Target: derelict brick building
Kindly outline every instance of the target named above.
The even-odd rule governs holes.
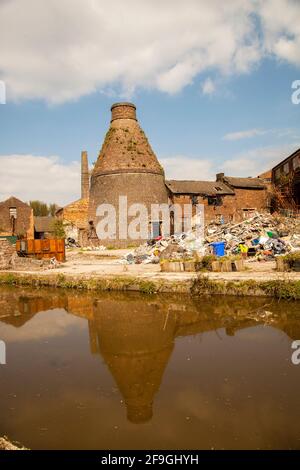
[[[119,196],[127,196],[128,207],[135,203],[144,204],[147,208],[149,215],[151,211],[151,204],[160,204],[168,202],[168,195],[164,177],[164,172],[161,166],[136,118],[136,107],[130,103],[116,103],[111,108],[111,123],[92,173],[90,185],[89,210],[88,218],[96,228],[97,222],[96,209],[101,204],[111,204],[116,208],[117,218],[116,232],[115,237],[100,241],[105,244],[120,247],[128,245],[128,240],[119,239],[119,216],[118,212],[119,202]],[[160,222],[148,220],[150,235],[151,225]],[[137,244],[141,243],[142,239],[138,239]],[[130,223],[130,216],[127,221]]]
[[[216,176],[216,181],[185,181],[175,180],[165,181],[164,171],[150,145],[136,118],[136,107],[130,103],[116,103],[111,108],[111,123],[90,178],[88,167],[87,152],[82,152],[82,190],[81,199],[59,210],[56,215],[71,227],[68,235],[78,240],[80,244],[93,246],[97,244],[116,247],[124,247],[135,244],[140,245],[144,240],[133,240],[129,237],[124,239],[119,239],[119,196],[127,196],[128,209],[134,203],[144,204],[148,211],[148,238],[163,231],[159,220],[150,220],[150,204],[178,204],[183,208],[185,204],[192,204],[194,216],[196,204],[204,204],[205,223],[217,222],[222,219],[226,222],[238,222],[253,215],[255,211],[270,210],[270,174],[265,174],[255,178],[235,178],[227,176],[221,173]],[[111,204],[116,210],[116,225],[114,235],[110,238],[98,239],[96,232],[97,223],[106,216],[97,217],[97,208],[103,204]],[[128,216],[127,228],[131,221],[132,217]],[[183,213],[182,222],[182,229],[185,220]]]

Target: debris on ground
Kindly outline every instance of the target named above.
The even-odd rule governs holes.
[[[10,442],[6,437],[2,437],[1,439],[0,437],[0,451],[3,450],[27,450],[26,448],[19,445],[19,444],[17,445]]]
[[[37,271],[59,268],[63,264],[59,262],[54,257],[47,259],[39,259],[28,257],[23,257],[19,256],[15,251],[11,259],[9,269],[17,270],[22,271],[32,270]]]
[[[107,247],[103,245],[96,245],[98,246],[94,245],[96,246],[86,246],[81,248],[81,249],[83,252],[86,251],[103,251],[107,249]]]
[[[217,241],[224,243],[224,255],[230,256],[240,255],[250,261],[273,260],[275,256],[300,251],[300,220],[276,216],[266,213],[255,213],[254,216],[239,223],[210,223],[205,229],[204,239],[197,237],[196,230],[167,237],[158,237],[147,242],[125,255],[122,261],[123,264],[139,264],[158,263],[162,260],[177,260],[198,258],[214,253],[214,244],[218,245]]]

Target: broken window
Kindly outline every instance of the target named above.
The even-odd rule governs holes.
[[[9,211],[10,219],[12,218],[15,219],[17,218],[17,208],[15,207],[10,207]]]
[[[281,168],[278,168],[275,172],[275,179],[277,182],[280,178],[281,174]]]
[[[217,206],[221,206],[223,203],[222,198],[219,196],[208,196],[208,205]]]
[[[299,168],[300,166],[300,157],[298,156],[296,156],[293,160],[293,169],[295,170]]]
[[[191,198],[192,205],[197,205],[198,203],[198,196],[194,195],[192,195]]]

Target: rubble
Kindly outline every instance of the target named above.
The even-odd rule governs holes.
[[[11,267],[12,259],[15,252],[15,248],[14,247],[8,240],[4,239],[0,239],[0,269],[7,269]]]
[[[122,261],[123,264],[139,264],[158,263],[163,260],[198,259],[209,254],[213,254],[213,243],[225,241],[225,255],[230,256],[239,255],[250,260],[271,260],[278,255],[290,253],[300,250],[300,220],[275,216],[268,213],[256,213],[253,217],[238,223],[211,223],[205,229],[204,239],[198,238],[195,231],[170,236],[165,238],[161,237],[151,240],[125,255]]]
[[[266,214],[256,213],[251,219],[247,219],[237,224],[225,224],[221,225],[211,224],[207,227],[205,242],[210,243],[222,240],[226,241],[226,254],[231,255],[239,254],[259,260],[267,259],[272,259],[277,255],[279,255],[300,250],[300,221],[296,219],[286,218]]]
[[[18,450],[27,450],[26,448],[17,443],[17,445],[11,442],[6,438],[8,437],[0,437],[0,451],[5,450],[13,451]]]

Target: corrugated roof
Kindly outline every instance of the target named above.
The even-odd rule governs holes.
[[[34,219],[34,227],[36,232],[52,232],[53,230],[53,225],[55,218],[50,216],[35,216]]]
[[[168,188],[172,193],[181,194],[189,194],[216,195],[233,195],[234,191],[225,184],[221,182],[205,181],[181,180],[167,180],[165,183]]]
[[[224,176],[223,181],[231,186],[235,188],[256,189],[265,189],[265,186],[262,180],[258,178],[250,178],[252,177],[244,178],[234,177]]]

